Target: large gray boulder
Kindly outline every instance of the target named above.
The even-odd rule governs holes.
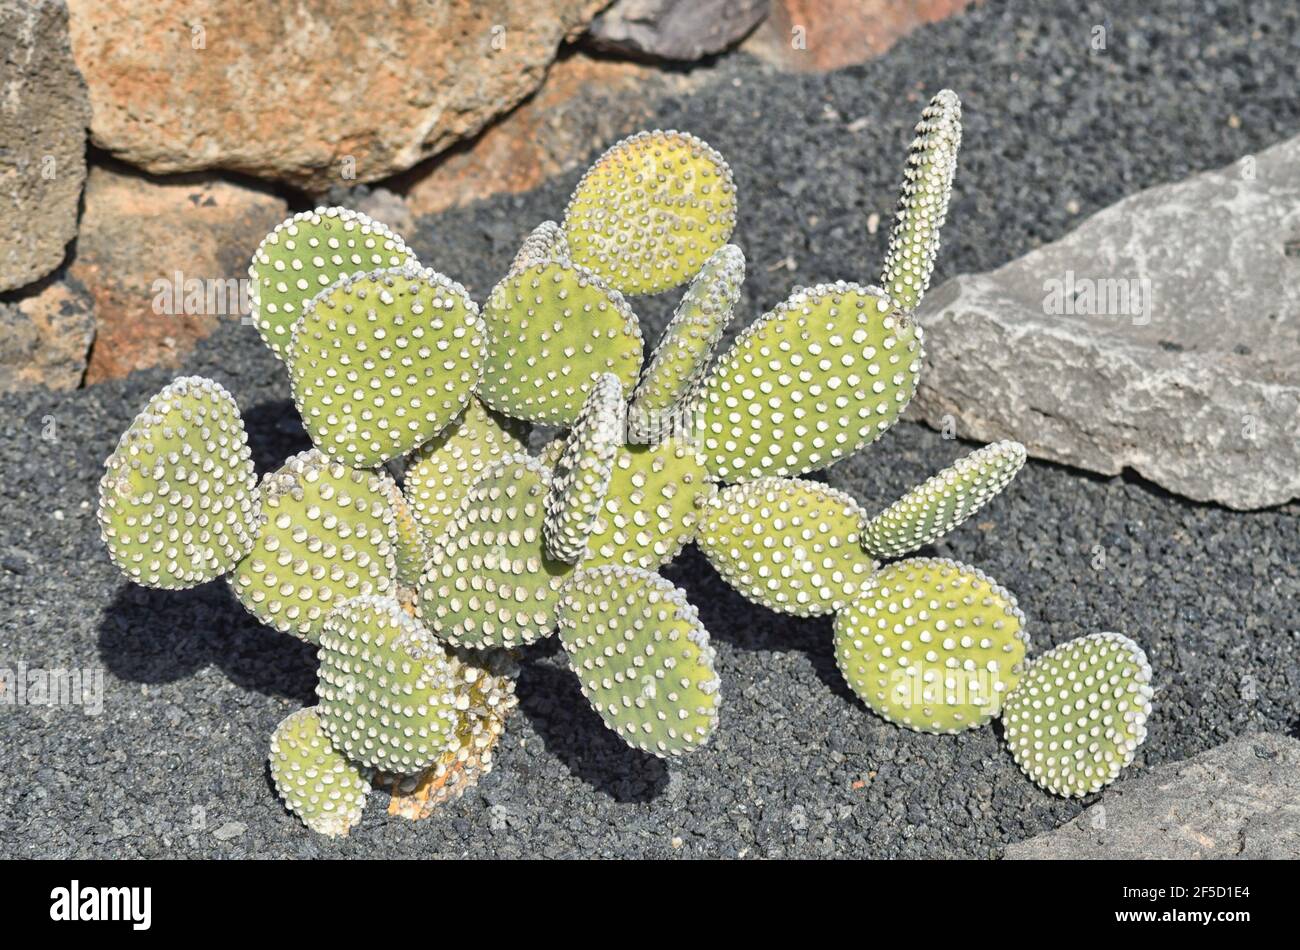
[[[1242,509],[1271,506],[1300,495],[1300,179],[1300,138],[1294,138],[1225,168],[1138,193],[1093,216],[1069,235],[989,273],[958,276],[928,295],[917,314],[926,332],[926,364],[913,412],[932,425],[981,442],[1014,437],[1035,456],[1113,475],[1127,467],[1177,494]]]
[[[78,204],[85,177],[85,141],[91,114],[86,85],[73,62],[68,33],[68,10],[63,0],[5,0],[0,6],[0,148],[0,274],[0,292],[28,285],[52,272],[62,262],[68,242],[76,235]]]
[[[618,0],[593,20],[588,29],[588,40],[599,49],[654,59],[690,61],[721,52],[744,38],[768,15],[771,0]]]
[[[1106,790],[1100,801],[1059,829],[1007,847],[1007,859],[1180,859],[1223,858],[1300,859],[1300,741],[1271,733],[1243,736],[1182,762],[1168,764]]]

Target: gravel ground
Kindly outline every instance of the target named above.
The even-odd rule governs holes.
[[[554,642],[531,648],[518,687],[521,700],[490,778],[435,818],[417,825],[387,816],[379,794],[351,839],[333,843],[308,834],[276,801],[264,766],[268,735],[285,714],[312,701],[314,662],[309,647],[256,625],[218,582],[190,592],[155,592],[125,585],[100,548],[93,509],[100,464],[134,414],[174,373],[156,370],[73,394],[31,393],[0,398],[6,434],[0,454],[0,666],[103,668],[104,709],[0,707],[0,855],[33,856],[983,856],[1069,820],[1082,806],[1043,794],[1021,776],[992,728],[949,739],[903,732],[870,715],[841,682],[832,659],[829,622],[781,618],[740,600],[693,550],[665,573],[687,589],[716,641],[724,694],[722,726],[707,750],[672,768],[623,746],[589,711]],[[661,125],[698,131],[733,162],[743,209],[737,236],[751,259],[745,321],[801,283],[877,273],[909,128],[928,92],[949,84],[964,97],[966,143],[939,276],[995,266],[1062,233],[1082,217],[1132,191],[1230,161],[1300,131],[1300,101],[1295,100],[1297,8],[1286,0],[1239,5],[1152,3],[1123,16],[1062,2],[987,6],[919,33],[876,62],[825,76],[779,77],[745,56],[722,60],[697,95],[657,106]],[[1156,672],[1156,714],[1133,771],[1186,757],[1248,730],[1296,731],[1300,688],[1300,504],[1246,515],[1184,501],[1133,478],[1103,479],[1032,462],[1004,496],[933,552],[979,565],[1019,595],[1037,651],[1089,631],[1119,628],[1146,646]],[[559,213],[576,174],[531,193],[424,220],[413,240],[423,257],[484,295],[531,224]],[[184,369],[220,379],[243,405],[260,472],[306,446],[281,371],[251,329],[229,326],[199,348]],[[970,448],[906,423],[828,477],[874,507]],[[1108,24],[1108,50],[1089,53],[1092,25]],[[647,310],[647,324],[662,325],[663,304]],[[864,219],[878,212],[882,228],[868,236]]]

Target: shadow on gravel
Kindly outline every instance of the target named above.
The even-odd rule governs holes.
[[[556,668],[532,655],[523,664],[516,689],[521,709],[543,741],[547,750],[558,757],[573,775],[620,803],[648,803],[658,797],[667,787],[669,775],[664,761],[628,746],[604,725],[583,696],[577,680],[567,668]]]
[[[288,457],[312,448],[312,444],[301,423],[296,407],[290,398],[263,402],[244,410],[243,415],[255,466],[259,474],[278,470]]]
[[[123,583],[105,610],[98,626],[100,655],[108,669],[124,680],[142,683],[169,683],[189,676],[210,664],[218,666],[235,685],[267,695],[294,698],[306,705],[314,703],[316,658],[314,646],[261,625],[233,598],[225,582],[218,580],[188,591],[156,590]]]

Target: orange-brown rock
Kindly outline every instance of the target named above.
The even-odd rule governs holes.
[[[562,40],[579,32],[608,0],[387,0],[382,4],[359,4],[349,0],[150,0],[69,0],[73,54],[90,87],[93,143],[127,161],[156,174],[222,168],[294,183],[315,192],[348,181],[373,181],[399,172],[471,135],[536,89]]]
[[[77,388],[85,371],[88,356],[95,329],[92,301],[85,288],[70,278],[58,279],[53,277],[29,289],[31,294],[10,302],[0,302],[0,392],[9,392],[41,386],[57,390]]]
[[[228,182],[187,176],[163,181],[102,167],[93,167],[87,180],[80,232],[70,273],[87,288],[93,300],[96,319],[96,339],[86,376],[87,383],[123,376],[132,371],[156,365],[176,365],[198,340],[210,335],[223,320],[239,320],[243,311],[248,261],[261,238],[289,213],[283,200],[268,193]]]
[[[943,19],[966,8],[979,0],[775,0],[769,18],[744,43],[745,50],[783,69],[794,71],[819,71],[836,69],[863,62],[885,52],[900,39],[920,26]]]

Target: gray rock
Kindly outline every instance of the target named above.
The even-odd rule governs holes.
[[[0,302],[0,393],[41,386],[57,390],[77,388],[86,370],[89,351],[96,329],[93,299],[85,287],[70,276],[60,280],[51,279],[33,293],[13,302]]]
[[[770,0],[618,0],[593,20],[587,34],[593,45],[600,49],[658,59],[692,61],[723,51],[745,37],[768,15]]]
[[[1140,192],[1098,213],[1071,233],[990,273],[958,276],[927,296],[917,314],[927,333],[926,365],[913,412],[932,425],[978,441],[1018,438],[1033,455],[1110,475],[1128,467],[1173,492],[1243,510],[1274,505],[1300,495],[1300,251],[1300,138],[1294,138],[1222,169]]]
[[[1136,780],[1113,787],[1097,803],[1057,830],[1008,846],[1005,856],[1012,859],[1188,859],[1215,858],[1300,859],[1300,742],[1284,736],[1262,733],[1243,736],[1189,759],[1159,767]]]
[[[91,114],[86,84],[73,62],[68,36],[68,10],[63,0],[13,0],[0,5],[0,86],[4,89],[0,118],[0,218],[6,225],[0,232],[0,292],[21,287],[48,275],[63,261],[66,246],[76,234],[78,204],[85,176],[85,141]]]

